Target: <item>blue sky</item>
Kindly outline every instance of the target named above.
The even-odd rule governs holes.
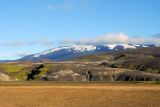
[[[9,59],[14,59],[19,58],[27,54],[37,53],[42,51],[48,49],[62,45],[75,44],[89,44],[112,43],[132,43],[133,41],[139,43],[158,43],[160,39],[159,33],[160,23],[160,0],[0,0],[0,49],[0,60]]]

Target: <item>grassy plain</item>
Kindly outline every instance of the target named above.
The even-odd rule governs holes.
[[[60,83],[48,82],[41,82],[37,81],[39,82],[0,82],[0,107],[159,107],[160,103],[159,98],[160,100],[160,84],[152,83],[118,83],[120,82],[114,83],[64,83],[58,82]]]

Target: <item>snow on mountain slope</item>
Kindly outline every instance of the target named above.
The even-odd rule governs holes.
[[[75,45],[71,47],[73,50],[78,51],[84,52],[85,51],[91,51],[96,49],[96,46],[90,45]]]
[[[34,61],[37,60],[46,59],[58,61],[62,61],[70,59],[81,56],[92,54],[94,54],[98,52],[102,52],[117,51],[130,49],[134,49],[142,47],[157,47],[160,45],[148,44],[150,45],[138,44],[110,44],[106,45],[80,45],[66,46],[55,48],[44,51],[40,53],[35,54],[26,56],[18,60],[30,60]]]
[[[62,49],[70,49],[70,47],[58,47],[60,48],[55,48],[41,52],[42,53],[38,53],[34,55],[32,56],[34,57],[39,57],[39,56],[48,54],[54,52],[58,51]]]
[[[44,51],[41,53],[36,54],[32,57],[38,57],[42,55],[44,55],[55,52],[62,50],[68,50],[69,51],[74,50],[75,52],[79,52],[92,51],[96,49],[96,46],[88,45],[74,45],[72,46],[67,46],[56,48],[55,48],[48,50]]]
[[[126,49],[136,49],[136,46],[127,44],[111,44],[107,45],[104,45],[109,47],[109,49],[113,49],[117,47],[118,46],[123,46],[125,50]]]

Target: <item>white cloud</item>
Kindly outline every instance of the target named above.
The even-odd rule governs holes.
[[[46,9],[49,10],[70,10],[74,9],[78,7],[85,9],[87,9],[89,6],[90,8],[89,4],[90,0],[69,0],[65,1],[57,3],[50,3],[46,5]]]
[[[48,4],[46,7],[47,10],[55,10],[53,9],[62,10],[70,10],[76,7],[78,5],[75,3],[62,3],[60,4]]]
[[[126,34],[122,32],[118,33],[109,33],[102,35],[97,36],[90,38],[82,38],[78,40],[69,39],[65,39],[61,41],[59,41],[59,45],[63,45],[80,44],[87,44],[98,45],[96,44],[101,45],[105,44],[122,43],[129,43],[133,44],[131,43],[138,44],[152,44],[152,43],[156,44],[160,44],[160,35],[156,35],[148,37],[141,36],[137,37],[133,37],[129,36]],[[21,40],[17,41],[12,41],[8,42],[0,41],[0,46],[9,47],[16,47],[31,46],[36,45],[40,46],[44,46],[48,47],[49,46],[53,46],[57,45],[57,42],[56,41],[54,42],[46,38],[41,38],[41,39],[26,41]]]
[[[122,32],[118,33],[110,33],[93,37],[91,38],[84,38],[77,40],[70,39],[66,39],[62,41],[61,40],[59,45],[71,45],[75,44],[80,45],[80,44],[87,45],[101,45],[119,43],[126,43],[143,44],[152,44],[152,43],[156,44],[160,44],[160,35],[158,34],[153,36],[147,37],[141,36],[137,37],[133,37],[129,36],[126,34]],[[28,48],[33,46],[34,45],[38,45],[41,49],[41,46],[44,46],[49,47],[47,46],[55,47],[53,46],[57,45],[56,41],[54,42],[46,38],[44,38],[42,39],[33,40],[27,41],[21,41],[23,40],[9,42],[5,42],[1,41],[0,44],[0,46],[5,46],[6,48],[11,47],[15,48],[16,47],[21,48],[25,46],[29,47]],[[8,50],[4,52],[2,51],[0,54],[0,59],[6,59],[4,58],[10,59],[14,59],[18,58],[31,54],[30,52],[26,52],[26,50],[22,51],[18,50],[9,50],[8,48]]]
[[[32,54],[29,52],[25,52],[21,51],[23,52],[17,52],[13,53],[13,56],[18,57],[22,57]]]
[[[9,52],[11,51],[6,51],[8,52],[4,51],[6,52],[1,52],[0,55],[0,59],[3,60],[13,60],[23,57],[27,55],[28,55],[32,54],[30,52],[20,51],[15,52],[13,51]]]
[[[153,43],[158,44],[160,43],[160,38],[158,37],[152,37],[154,36],[148,37],[131,37],[127,35],[124,33],[109,33],[107,34],[106,34],[98,36],[91,38],[83,38],[79,40],[72,40],[66,39],[62,42],[60,43],[69,44],[93,44],[91,45],[95,44],[93,45],[100,44],[98,45],[106,44],[121,43],[126,43],[141,44],[149,44]]]
[[[37,45],[46,46],[50,46],[54,45],[54,42],[51,41],[45,38],[40,39],[27,41],[20,40],[18,41],[10,41],[6,42],[2,41],[0,42],[0,46],[11,47],[17,47],[26,46]]]
[[[12,47],[16,47],[20,46],[25,45],[25,43],[21,41],[13,41],[9,42],[1,42],[0,45],[3,46]]]

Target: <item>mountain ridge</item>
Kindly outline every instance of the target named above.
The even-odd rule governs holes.
[[[111,52],[124,50],[133,49],[141,48],[146,47],[159,47],[159,45],[151,44],[145,44],[147,45],[143,44],[110,44],[106,45],[77,45],[67,46],[63,46],[55,48],[50,49],[39,53],[28,55],[23,57],[17,60],[22,61],[28,60],[31,61],[36,61],[46,59],[58,61],[64,61],[74,58],[82,56],[89,55],[101,52]]]

